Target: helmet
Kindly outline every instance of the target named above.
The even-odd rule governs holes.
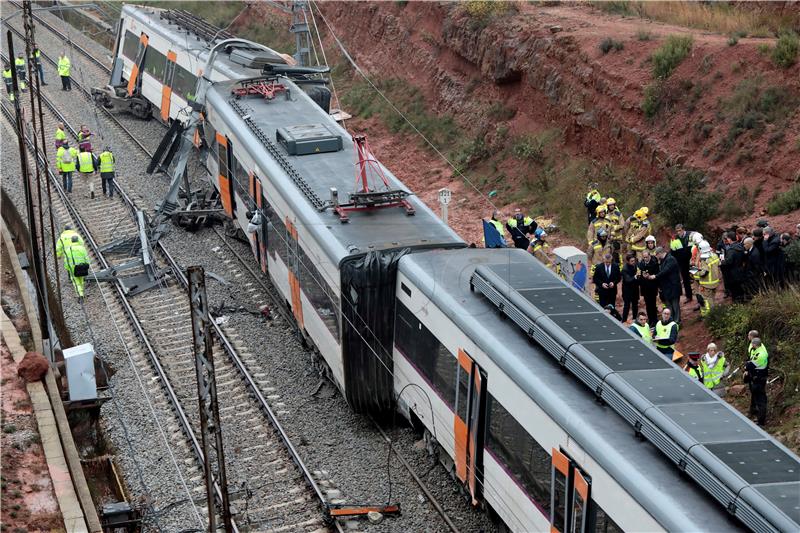
[[[547,237],[547,233],[543,230],[539,232],[538,233],[537,238]]]
[[[649,208],[645,206],[644,206],[640,208],[640,210],[643,214],[645,216],[649,215]]]
[[[691,240],[694,244],[698,245],[702,242],[704,241],[703,236],[703,235],[698,232],[692,232],[691,236]]]
[[[645,238],[645,242],[656,242],[656,240],[655,236],[651,235],[649,235]]]
[[[606,229],[604,228],[600,228],[597,233],[597,236],[600,237],[607,237],[608,233]]]
[[[611,197],[606,200],[606,205],[610,205],[614,204],[614,205],[616,204],[616,200],[612,197]]]
[[[595,210],[598,215],[601,212],[607,212],[607,208],[605,205],[601,204],[602,205],[598,205]]]
[[[642,220],[646,218],[646,214],[642,209],[638,209],[640,210],[635,211],[634,215],[637,219]]]
[[[703,240],[698,244],[701,254],[710,254],[711,250],[711,247],[709,242],[705,240]]]
[[[546,236],[544,229],[540,228],[542,227],[538,227],[536,228],[538,229],[534,230],[534,234],[535,238],[539,238],[542,234],[545,234]]]

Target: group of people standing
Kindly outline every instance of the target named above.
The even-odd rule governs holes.
[[[62,82],[62,91],[71,91],[71,60],[67,57],[66,52],[62,52],[57,63],[57,70]],[[14,60],[14,69],[17,75],[18,87],[21,91],[26,92],[28,83],[27,76],[26,61],[23,53],[19,53]],[[44,70],[42,62],[41,51],[37,48],[32,49],[30,60],[38,76],[40,84],[44,86],[48,85],[45,80]],[[13,74],[11,65],[4,61],[3,77],[9,100],[14,101],[13,88]]]
[[[60,122],[55,133],[56,161],[57,168],[62,177],[62,184],[66,193],[71,193],[73,186],[73,175],[76,170],[87,184],[90,198],[95,199],[93,176],[99,170],[101,178],[103,195],[113,198],[116,163],[114,155],[109,146],[105,147],[104,151],[98,157],[93,153],[91,139],[93,135],[86,125],[82,125],[78,135],[78,149],[69,146],[64,125]]]

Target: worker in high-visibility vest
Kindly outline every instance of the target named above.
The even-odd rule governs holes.
[[[745,382],[749,384],[751,395],[751,401],[749,413],[751,416],[755,415],[760,426],[765,424],[767,412],[767,399],[768,357],[768,352],[758,336],[751,339],[748,352],[749,356],[749,360],[745,365]]]
[[[18,86],[21,91],[27,91],[27,87],[26,83],[27,79],[26,72],[26,64],[23,53],[19,53],[17,58],[15,60],[15,68],[17,72]]]
[[[3,72],[3,78],[6,88],[8,96],[10,101],[14,102],[13,85],[13,73],[10,66],[5,62]]]
[[[93,177],[98,165],[96,156],[92,153],[83,149],[78,155],[78,171],[84,182],[88,182],[88,188],[90,192],[90,198],[94,199],[94,192]]]
[[[66,193],[71,193],[73,184],[73,174],[76,170],[77,162],[79,154],[78,150],[69,146],[68,142],[65,141],[58,149],[56,155],[56,162],[57,168],[61,174],[63,187]]]
[[[713,251],[710,245],[707,241],[702,241],[699,246],[700,252],[698,269],[692,273],[693,278],[697,281],[700,288],[700,294],[695,294],[700,308],[700,314],[701,318],[706,317],[714,304],[716,296],[716,291],[721,281],[720,260],[719,256]]]
[[[115,160],[114,155],[109,146],[106,146],[104,151],[99,155],[99,169],[101,177],[103,194],[113,199],[115,172]]]
[[[62,258],[71,245],[74,237],[77,237],[79,243],[83,245],[83,241],[79,233],[74,230],[70,224],[66,224],[56,243],[56,254],[58,258]]]
[[[663,354],[667,355],[671,358],[675,351],[675,344],[677,340],[679,327],[677,323],[672,320],[672,314],[669,307],[665,307],[662,311],[660,320],[656,323],[654,341],[657,350]]]
[[[66,265],[65,265],[74,288],[79,299],[82,300],[84,296],[85,277],[88,275],[90,267],[88,253],[84,245],[79,241],[79,237],[73,235],[72,241],[69,247],[64,253]]]
[[[62,82],[62,91],[71,91],[71,79],[70,75],[71,69],[71,62],[64,51],[59,57],[57,70]]]
[[[707,351],[703,356],[701,363],[704,375],[704,383],[706,387],[721,395],[724,391],[724,386],[721,386],[721,381],[729,369],[726,359],[723,352],[718,351],[715,343],[710,343],[707,347]]]
[[[630,325],[629,329],[639,336],[645,344],[652,344],[652,332],[648,322],[648,314],[644,311],[639,311],[634,322]]]
[[[61,146],[67,142],[66,132],[65,131],[65,127],[63,123],[59,123],[56,130],[55,135],[55,148],[57,149]]]
[[[44,76],[44,72],[42,63],[41,58],[41,53],[38,47],[33,49],[31,60],[35,68],[39,78],[40,83],[44,86],[48,85],[45,81]]]

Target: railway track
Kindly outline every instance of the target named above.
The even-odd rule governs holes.
[[[303,531],[325,528],[325,499],[314,478],[300,458],[267,401],[268,385],[265,375],[251,374],[248,369],[249,354],[239,352],[215,323],[215,353],[218,393],[226,450],[226,463],[232,503],[236,509],[247,509],[236,517],[239,525],[274,531]],[[202,465],[202,454],[198,439],[199,423],[186,278],[182,270],[165,248],[159,244],[156,250],[160,266],[169,272],[162,286],[137,296],[126,295],[119,284],[114,284],[118,302],[118,323],[127,324],[133,339],[138,339],[138,351],[146,356],[138,361],[147,361],[163,386],[177,420],[176,426],[183,430],[195,459]],[[138,207],[122,189],[116,199],[106,199],[98,190],[95,199],[89,198],[88,185],[76,176],[72,194],[66,195],[52,172],[50,177],[59,195],[60,205],[56,210],[62,222],[71,220],[82,233],[94,256],[95,270],[119,265],[131,259],[101,252],[102,246],[117,237],[134,234],[137,229],[133,216]],[[76,138],[76,131],[43,93],[43,101],[50,111],[45,118],[47,131],[53,131],[57,122],[64,122],[72,136]],[[3,112],[8,120],[13,121],[9,106],[3,101]],[[202,496],[203,487],[196,488]]]
[[[252,281],[244,283],[250,287],[243,293],[251,299],[251,303],[259,303],[259,293],[265,295],[271,304],[271,310],[279,312],[286,323],[298,333],[296,325],[281,296],[269,282],[264,280],[263,275],[252,268],[225,236],[214,227],[214,232],[222,245],[216,252],[221,258],[227,253],[234,256],[240,267],[240,271],[250,277]],[[430,502],[432,507],[442,518],[446,527],[452,531],[459,531],[450,516],[425,483],[418,475],[377,422],[371,420],[382,436],[398,457],[403,468],[408,471],[414,482]],[[123,123],[142,124],[140,120],[123,116],[120,118],[102,107],[98,106],[117,128],[121,130],[149,159],[153,156],[151,150],[142,143],[131,129]],[[85,56],[97,67],[95,75],[103,77],[111,70],[84,48],[75,45],[81,54]],[[171,313],[180,312],[180,305],[164,312],[160,322],[152,324],[163,332],[170,331],[172,322],[168,319]],[[66,40],[66,35],[56,29],[40,17],[36,16],[37,22],[60,39]],[[77,86],[87,100],[92,101],[91,93],[88,89],[73,79],[73,84]],[[54,67],[56,62],[42,50],[42,56]],[[220,380],[221,366],[217,363],[218,382]],[[319,498],[324,499],[318,487],[314,486]],[[180,300],[181,304],[186,304],[186,298],[184,294]],[[21,38],[17,28],[10,28]],[[188,313],[188,306],[184,305],[184,314]],[[287,444],[289,438],[281,431]],[[159,299],[153,296],[150,301],[151,303]],[[133,204],[126,195],[125,202]],[[262,407],[269,408],[265,400]],[[268,394],[271,389],[267,386],[265,390]],[[338,530],[341,526],[335,522],[335,526]],[[221,359],[215,352],[217,362]],[[255,377],[263,377],[257,373]],[[185,278],[181,284],[185,285]],[[177,290],[171,286],[172,291]]]

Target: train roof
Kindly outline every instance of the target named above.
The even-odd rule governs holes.
[[[532,342],[513,322],[503,318],[486,298],[470,290],[470,279],[479,265],[502,265],[511,268],[535,268],[541,265],[525,251],[513,249],[466,249],[446,252],[434,251],[404,256],[400,261],[398,269],[463,331],[531,398],[553,419],[599,464],[666,529],[680,531],[721,531],[743,529],[743,525],[695,483],[685,476],[652,444],[636,437],[630,424],[609,407],[598,404],[594,393],[567,372],[538,345]]]
[[[187,54],[195,60],[191,62],[193,76],[204,68],[208,56],[209,42],[188,28],[165,18],[170,10],[152,7],[129,4],[123,4],[121,17],[133,19],[141,28],[133,27],[134,30],[139,29],[151,37],[154,33],[174,44],[172,50],[180,54]],[[251,77],[259,74],[261,70],[247,68],[230,60],[228,55],[220,53],[215,60],[214,69],[222,78],[237,79]],[[165,55],[167,51],[162,51]]]
[[[465,243],[455,232],[442,222],[419,198],[412,194],[406,199],[416,212],[410,217],[403,208],[391,207],[348,213],[349,222],[341,223],[334,209],[321,207],[330,200],[330,188],[336,188],[343,199],[354,189],[357,158],[351,135],[320,107],[297,85],[287,78],[279,77],[278,81],[290,89],[290,99],[278,94],[272,101],[259,96],[232,97],[231,90],[239,85],[236,81],[215,83],[207,93],[206,102],[212,123],[224,122],[241,144],[234,151],[244,148],[252,159],[269,178],[297,217],[296,225],[305,225],[313,230],[316,239],[336,263],[347,257],[360,255],[369,251],[399,248],[464,247]],[[310,125],[321,125],[329,132],[342,138],[342,150],[304,155],[291,155],[277,141],[277,130],[283,128],[304,127]],[[407,187],[379,162],[391,188],[408,191]]]

